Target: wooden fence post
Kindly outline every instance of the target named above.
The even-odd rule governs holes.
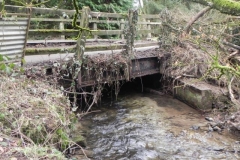
[[[128,25],[128,27],[127,32],[125,36],[126,36],[126,47],[127,53],[132,59],[133,57],[133,51],[134,45],[134,41],[136,34],[136,27],[138,19],[138,14],[137,10],[129,10]]]
[[[76,57],[80,62],[81,64],[82,62],[83,56],[85,49],[86,36],[88,31],[84,30],[82,30],[82,32],[80,36],[77,41]],[[80,27],[84,28],[88,28],[89,22],[89,15],[90,11],[89,7],[83,7],[81,15],[80,26]]]
[[[97,23],[93,23],[93,29],[96,30],[97,30]],[[94,39],[97,40],[98,39],[98,35],[94,35]]]
[[[151,32],[147,34],[147,39],[151,39],[152,35],[151,36]],[[150,32],[151,30],[151,24],[147,24],[147,28]],[[150,23],[150,20],[148,20],[146,21]]]
[[[126,52],[128,53],[126,53],[128,57],[128,74],[126,78],[126,80],[130,80],[132,73],[131,74],[132,70],[132,61],[131,61],[134,56],[133,51],[134,45],[134,41],[136,33],[136,27],[138,19],[138,11],[136,10],[131,10],[133,9],[129,10],[127,29],[125,32],[126,42]]]
[[[2,11],[4,8],[4,1],[2,0],[0,0],[0,18],[2,18]]]
[[[60,22],[59,24],[59,28],[60,30],[64,30],[64,22]],[[65,35],[61,35],[61,37],[60,35],[61,39],[65,40],[63,39],[65,39]],[[61,18],[63,18],[62,16]]]
[[[121,22],[120,26],[120,30],[123,31],[124,29],[125,24],[123,23],[124,21],[124,19],[121,19],[121,20],[120,24]],[[124,37],[124,34],[121,34],[121,38],[123,41]]]

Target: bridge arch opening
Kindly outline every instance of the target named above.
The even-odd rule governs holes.
[[[94,104],[94,106],[101,106],[101,102],[104,101],[116,101],[119,95],[122,96],[131,96],[131,93],[143,93],[150,92],[153,90],[163,90],[164,88],[163,82],[162,84],[161,82],[162,78],[162,74],[152,74],[154,75],[150,75],[134,78],[136,79],[132,79],[129,81],[122,80],[120,81],[114,82],[110,85],[111,84],[102,84],[101,87],[101,96],[95,99],[94,95],[90,94],[80,94],[83,93],[89,93],[94,91],[97,92],[99,86],[91,86],[80,88],[77,90],[79,94],[77,96],[77,102],[78,110],[83,112],[86,111]],[[72,103],[74,102],[73,95],[74,94],[69,94],[69,98]],[[118,85],[115,83],[119,83],[118,87],[115,87]],[[97,101],[95,100],[99,101],[96,103],[92,101]]]

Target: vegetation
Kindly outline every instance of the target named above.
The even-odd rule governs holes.
[[[192,2],[196,2],[201,4],[209,6],[220,11],[220,12],[232,15],[239,16],[240,14],[240,4],[238,0],[191,0]]]
[[[0,97],[1,101],[0,108],[0,123],[1,129],[0,138],[6,138],[11,140],[11,145],[7,146],[0,145],[0,148],[10,152],[5,152],[0,155],[1,159],[10,159],[15,156],[16,158],[23,157],[28,159],[35,158],[39,159],[44,158],[51,159],[56,158],[65,160],[63,151],[75,142],[70,139],[71,131],[71,127],[74,123],[73,122],[75,116],[70,112],[70,104],[65,96],[58,90],[54,86],[50,86],[40,80],[29,79],[23,75],[19,76],[12,76],[8,77],[0,74]],[[16,138],[11,138],[12,136]]]
[[[88,0],[84,1],[78,0],[76,1],[79,8],[86,6],[90,7],[91,10],[94,11],[104,12],[119,13],[125,12],[132,7],[132,0],[120,0],[122,1],[114,0]],[[56,7],[54,8],[65,9],[74,9],[74,7],[72,3],[72,0],[9,0],[11,1],[6,1],[6,4],[9,5],[17,5],[26,6],[26,4],[31,4],[34,6],[44,7],[49,8]]]
[[[15,66],[15,64],[10,62],[11,63],[7,63],[10,59],[6,56],[0,54],[0,74],[2,72],[7,74],[11,74]]]
[[[240,92],[240,63],[236,56],[239,56],[239,22],[238,18],[226,15],[221,13],[226,13],[234,15],[240,15],[239,6],[240,2],[227,0],[216,1],[214,0],[192,0],[192,2],[197,2],[210,7],[207,11],[196,19],[191,25],[187,25],[191,20],[191,15],[196,15],[204,9],[204,6],[186,1],[168,0],[145,1],[145,6],[142,11],[146,13],[160,14],[160,19],[162,23],[159,27],[161,33],[159,36],[159,43],[161,48],[171,53],[172,57],[168,67],[166,69],[166,74],[176,79],[189,77],[213,83],[222,87],[227,87],[229,92],[229,103],[239,109],[239,99],[236,99]],[[47,68],[38,68],[26,69],[25,75],[21,74],[19,70],[14,70],[15,65],[12,63],[5,63],[10,60],[7,56],[0,55],[0,127],[1,131],[0,136],[0,142],[4,141],[10,137],[15,139],[11,142],[10,146],[5,146],[0,143],[0,152],[8,150],[11,150],[0,155],[1,159],[16,156],[24,158],[43,159],[65,159],[64,154],[70,148],[75,145],[81,148],[77,143],[83,143],[83,137],[75,137],[77,141],[72,140],[71,135],[77,119],[70,109],[71,104],[57,85],[57,77],[45,77],[42,79],[34,75],[46,75],[42,72]],[[65,69],[70,73],[73,79],[68,93],[75,93],[74,105],[76,102],[76,79],[78,72],[77,67],[83,66],[86,72],[96,69],[96,78],[101,79],[104,71],[111,69],[116,75],[123,76],[128,79],[127,75],[121,75],[121,69],[128,69],[128,65],[129,55],[119,56],[105,62],[85,57],[82,54],[80,59],[75,60],[72,64],[65,65]],[[73,27],[77,28],[80,32],[78,38],[82,36],[83,31],[91,32],[88,28],[77,25],[76,20],[79,14],[78,10],[88,5],[92,11],[119,12],[126,12],[132,1],[106,1],[96,0],[94,1],[74,1],[74,6],[77,11],[73,18]],[[87,112],[101,95],[102,86],[97,84],[91,93],[83,93],[93,97],[92,103],[88,107]],[[53,1],[46,1],[45,6],[53,6],[58,5],[59,8],[68,8],[69,1],[57,0]],[[31,1],[33,5],[40,6],[44,4],[41,2]],[[23,5],[25,1],[21,1],[13,0],[11,4],[19,3]],[[130,27],[128,26],[125,36],[130,35]],[[116,92],[120,91],[118,81],[116,84]],[[131,45],[134,40],[130,38],[127,45]],[[137,18],[133,17],[134,22],[137,23]],[[113,83],[112,78],[107,81]],[[184,33],[187,27],[189,32]],[[54,81],[47,81],[50,79]]]
[[[186,9],[186,5],[187,6],[189,7],[189,3],[187,1],[181,0],[149,0],[145,0],[144,3],[143,13],[154,14],[159,14],[162,10],[166,9],[166,8],[170,10],[172,9],[176,9],[176,7],[184,9]]]

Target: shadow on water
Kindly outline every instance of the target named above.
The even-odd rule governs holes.
[[[102,102],[101,108],[102,112],[86,116],[83,121],[88,122],[89,131],[87,137],[88,150],[91,150],[95,153],[93,159],[100,160],[116,159],[121,160],[138,160],[185,159],[208,159],[238,159],[240,155],[235,150],[239,149],[239,145],[236,138],[213,132],[207,132],[207,125],[203,115],[181,102],[167,95],[162,96],[136,92],[136,88],[139,84],[132,84],[130,83],[123,87],[124,91],[119,96],[118,100],[112,103],[108,101]]]

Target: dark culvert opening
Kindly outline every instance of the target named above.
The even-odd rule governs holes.
[[[120,95],[122,94],[126,94],[130,92],[128,91],[142,92],[146,91],[143,89],[146,88],[157,89],[158,90],[162,88],[160,81],[162,76],[163,75],[157,74],[153,74],[155,75],[149,75],[141,77],[138,77],[128,82],[125,82],[122,86],[119,93]]]
[[[155,74],[153,75],[149,75],[141,77],[138,77],[127,82],[125,81],[121,81],[115,82],[111,85],[107,84],[102,85],[103,90],[102,88],[101,96],[100,100],[96,106],[101,106],[101,103],[107,101],[114,101],[117,99],[116,94],[117,92],[117,96],[131,96],[132,93],[137,93],[135,92],[141,93],[145,93],[150,91],[145,89],[150,89],[159,91],[164,89],[164,86],[162,82],[162,75],[160,74]],[[86,111],[88,108],[89,104],[91,104],[93,99],[93,95],[86,95],[78,94],[77,97],[77,102],[78,110],[81,111]],[[80,93],[85,92],[97,91],[98,89],[97,88],[92,86],[91,86],[80,88],[76,91]],[[73,94],[68,94],[69,98],[72,103],[74,101],[73,96]],[[119,87],[117,87],[116,83],[119,83]]]
[[[119,92],[116,91],[116,82],[112,85],[110,86],[107,84],[104,85],[104,89],[102,91],[102,95],[101,100],[104,101],[113,101],[117,100],[116,94],[114,93],[117,93],[117,96],[131,96],[132,93],[143,93],[150,92],[145,88],[158,91],[162,91],[164,88],[164,86],[162,82],[161,84],[162,76],[161,74],[155,74],[153,75],[149,75],[141,77],[138,77],[127,82],[125,81],[119,81],[119,88],[117,88],[118,89],[120,89]]]

